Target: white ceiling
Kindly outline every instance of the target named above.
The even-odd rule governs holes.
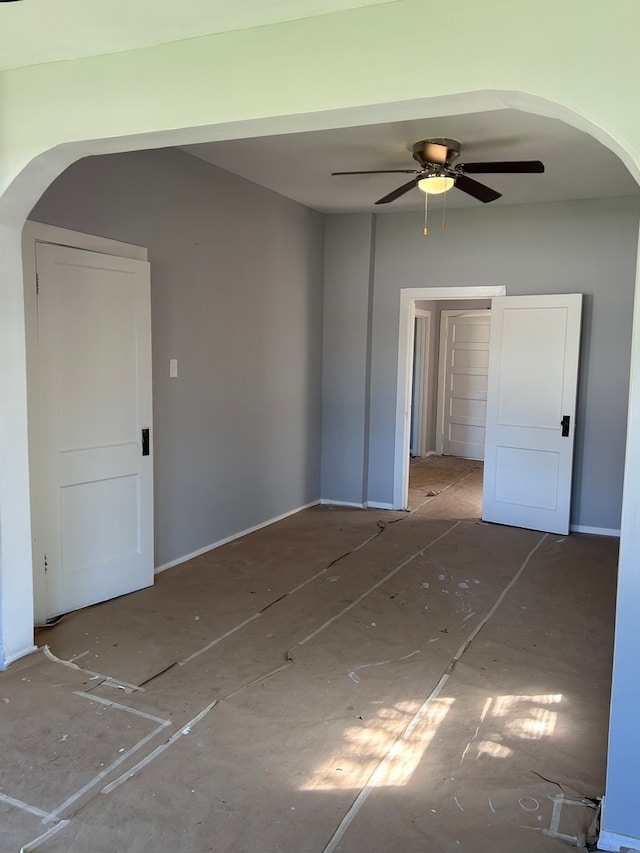
[[[390,2],[395,0],[23,0],[0,3],[0,70],[49,62],[117,52],[160,44],[211,34],[244,29],[327,14],[348,9]]]
[[[414,142],[431,137],[457,138],[463,145],[459,161],[540,159],[545,165],[545,174],[473,176],[504,194],[494,205],[544,202],[640,194],[640,189],[622,162],[611,152],[590,136],[560,121],[509,109],[474,114],[236,140],[187,146],[183,150],[319,211],[331,213],[364,211],[389,212],[419,209],[424,205],[424,195],[415,188],[392,204],[375,207],[374,201],[411,179],[411,175],[396,174],[331,177],[331,171],[413,168],[417,166],[410,153]],[[481,207],[482,203],[455,189],[447,194],[447,206]]]

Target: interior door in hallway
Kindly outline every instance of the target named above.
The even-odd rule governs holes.
[[[474,310],[462,311],[442,310],[441,315],[438,406],[439,450],[441,454],[476,459],[484,459],[486,407],[488,374],[489,345],[491,330],[491,310]]]
[[[563,534],[569,530],[582,295],[577,294],[542,296],[497,297],[493,299],[488,388],[483,499],[483,520]]]
[[[55,245],[39,243],[36,255],[38,282],[38,349],[40,396],[40,483],[34,554],[36,569],[41,558],[46,577],[46,603],[36,609],[50,617],[153,584],[153,535],[151,425],[151,347],[149,263]]]

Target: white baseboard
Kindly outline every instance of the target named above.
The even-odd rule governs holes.
[[[582,525],[570,525],[570,531],[572,532],[596,535],[620,538],[620,529],[597,527]]]
[[[604,851],[611,851],[611,853],[620,853],[621,849],[640,850],[640,838],[624,835],[601,828],[599,833],[597,849]],[[600,824],[602,828],[606,820],[606,795],[602,797],[601,807]]]
[[[613,853],[618,853],[623,849],[640,850],[640,838],[636,838],[601,829],[598,839],[598,845],[597,849],[603,851],[613,851]]]
[[[335,500],[325,499],[321,499],[319,503],[322,505],[329,505],[338,507],[342,507],[357,508],[361,509],[365,508],[365,504],[356,502],[341,501]]]
[[[183,556],[159,566],[154,569],[154,575],[201,555],[230,542],[282,520],[290,516],[319,504],[319,499],[289,511],[231,535]]]
[[[368,501],[365,506],[370,509],[390,510],[390,511],[394,510],[393,504],[389,503],[384,503],[372,501]]]
[[[38,646],[32,645],[21,651],[10,656],[3,661],[0,666],[0,670],[4,670],[10,665],[20,659],[34,652],[38,651]]]

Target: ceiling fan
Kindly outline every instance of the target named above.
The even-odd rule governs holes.
[[[333,175],[401,173],[416,175],[412,179],[376,201],[377,205],[391,203],[417,186],[427,194],[438,194],[446,192],[455,187],[482,202],[487,203],[500,198],[502,194],[469,177],[469,174],[509,174],[544,173],[544,164],[539,160],[519,161],[496,161],[452,164],[460,156],[461,146],[458,141],[446,138],[432,138],[416,142],[413,147],[413,158],[420,165],[420,169],[390,169],[338,172],[332,172]]]

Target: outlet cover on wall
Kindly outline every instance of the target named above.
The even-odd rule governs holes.
[[[177,378],[178,374],[178,362],[177,358],[171,358],[169,361],[169,378]]]

